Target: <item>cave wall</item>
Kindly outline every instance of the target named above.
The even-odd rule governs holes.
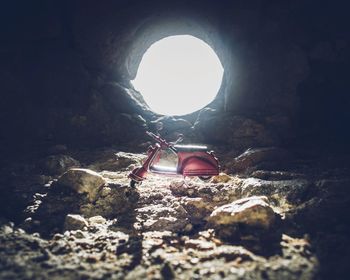
[[[209,105],[218,112],[204,111],[197,123],[199,140],[216,142],[233,145],[250,137],[247,145],[236,145],[243,148],[256,145],[319,145],[329,148],[329,143],[345,145],[350,138],[346,126],[350,118],[348,107],[350,100],[347,92],[350,87],[347,72],[350,63],[349,44],[346,27],[348,23],[345,6],[340,2],[335,5],[321,1],[316,4],[311,1],[219,1],[141,1],[17,1],[2,4],[1,14],[0,69],[0,86],[2,98],[0,112],[2,127],[1,147],[3,152],[38,146],[48,146],[61,143],[71,146],[83,147],[133,143],[144,137],[143,132],[144,128],[159,117],[150,112],[142,102],[142,98],[130,85],[143,52],[156,40],[169,35],[188,33],[203,39],[212,46],[222,60],[225,70],[224,81],[216,101]],[[185,118],[193,124],[198,116],[197,112]],[[220,139],[209,137],[213,134],[222,135]]]

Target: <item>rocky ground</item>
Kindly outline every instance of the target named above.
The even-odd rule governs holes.
[[[349,185],[350,175],[346,157],[323,157],[294,153],[278,148],[251,149],[240,155],[227,151],[218,150],[223,172],[206,183],[196,178],[189,179],[162,177],[152,175],[135,189],[130,188],[127,174],[142,161],[145,155],[127,153],[112,149],[101,150],[93,152],[69,151],[63,146],[56,146],[49,156],[45,155],[38,159],[26,158],[16,162],[4,162],[1,179],[0,264],[0,279],[224,279],[346,279],[347,266],[350,260],[349,223],[348,215],[350,198]]]

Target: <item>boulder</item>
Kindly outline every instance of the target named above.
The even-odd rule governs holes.
[[[115,82],[110,82],[105,84],[101,89],[101,93],[106,99],[112,105],[114,110],[125,113],[132,113],[136,112],[140,114],[150,114],[150,111],[148,107],[145,103],[141,94],[138,92],[130,88],[127,88],[120,84]]]
[[[221,226],[232,226],[242,224],[247,226],[260,227],[258,228],[268,229],[274,224],[276,215],[273,209],[269,206],[267,198],[263,196],[254,196],[252,197],[244,198],[222,206],[213,211],[208,220],[210,224],[217,228]]]
[[[159,128],[157,127],[161,122],[162,128],[160,132],[162,137],[170,141],[174,141],[178,139],[180,133],[184,136],[184,141],[188,143],[191,142],[197,142],[198,140],[194,134],[192,126],[194,125],[189,121],[178,117],[170,116],[162,116],[149,123],[149,128],[151,131],[155,131]]]
[[[157,205],[152,205],[143,207],[136,210],[137,213],[142,216],[143,221],[143,227],[147,230],[157,231],[166,230],[174,232],[183,231],[189,223],[187,211],[181,205],[175,202],[169,206]]]
[[[93,202],[96,198],[97,194],[102,187],[106,182],[102,176],[95,172],[91,170],[87,169],[74,168],[69,170],[60,177],[57,182],[57,185],[65,186],[70,188],[78,193],[86,193],[90,201]]]
[[[189,218],[192,224],[202,224],[214,209],[214,204],[200,197],[190,198],[192,197],[184,197],[182,200],[182,205],[189,215]]]
[[[218,175],[213,177],[212,180],[213,183],[226,183],[230,181],[231,179],[231,177],[225,173],[222,173],[222,172]]]
[[[91,203],[87,203],[81,204],[80,209],[79,208],[80,213],[87,217],[92,217],[97,215],[102,216],[106,218],[114,218],[120,214],[131,214],[139,198],[137,190],[131,188],[127,185],[118,184],[109,182],[101,188],[97,196],[96,200]]]
[[[82,215],[68,214],[65,219],[64,225],[64,229],[65,231],[74,230],[83,230],[85,226],[86,228],[88,225],[88,224],[84,217],[80,216]]]
[[[98,225],[106,223],[107,220],[101,216],[97,215],[99,216],[94,216],[89,218],[88,220],[90,225],[95,226],[93,225]]]
[[[99,157],[93,164],[89,165],[89,168],[96,171],[117,171],[126,169],[131,165],[140,165],[142,160],[145,156],[140,154],[136,154],[123,152],[118,152],[116,153],[112,151],[107,151],[100,153]]]
[[[234,116],[219,112],[209,108],[205,108],[200,113],[194,125],[194,130],[200,137],[202,141],[215,144],[219,143],[224,144],[228,144],[237,149],[245,149],[254,146],[264,146],[277,144],[278,142],[275,136],[261,123],[256,120],[240,116]]]
[[[273,171],[261,170],[257,170],[253,172],[252,171],[251,176],[254,178],[256,178],[264,180],[277,180],[275,181],[282,180],[287,180],[304,178],[305,177],[303,174],[290,172],[286,171]]]
[[[289,204],[299,204],[303,202],[309,198],[314,193],[313,186],[312,182],[305,179],[282,180],[278,181],[270,181],[253,178],[243,179],[239,190],[241,196],[245,197],[254,196],[266,196],[270,198],[274,197],[274,203],[283,208]]]
[[[291,154],[286,150],[281,148],[271,147],[267,147],[263,148],[247,149],[244,153],[235,158],[231,164],[231,172],[241,172],[245,171],[250,168],[252,168],[264,162],[274,162],[274,164],[278,164],[284,161],[288,161],[292,158]]]

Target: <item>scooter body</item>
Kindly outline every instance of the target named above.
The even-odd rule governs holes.
[[[143,181],[146,177],[148,172],[149,172],[161,175],[181,175],[185,177],[190,176],[197,176],[203,180],[211,179],[211,177],[219,174],[219,165],[218,160],[212,151],[208,151],[206,146],[188,145],[177,145],[176,143],[182,140],[180,137],[175,143],[169,143],[159,136],[147,131],[146,133],[156,141],[156,143],[148,148],[148,156],[141,167],[135,168],[129,175],[132,186]],[[166,152],[171,154],[169,156],[175,158],[176,164],[171,166],[163,165],[161,163]]]

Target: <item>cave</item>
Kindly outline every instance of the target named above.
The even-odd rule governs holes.
[[[350,167],[349,163],[350,83],[348,76],[350,60],[349,18],[345,1],[245,1],[175,0],[35,1],[14,0],[1,2],[0,47],[1,134],[0,141],[0,279],[335,279],[348,279],[350,255]],[[200,51],[169,41],[175,38],[190,38],[214,54],[218,66],[209,65]],[[141,70],[152,76],[152,87],[148,92],[169,105],[169,112],[162,103],[154,106],[138,81]],[[154,73],[142,64],[149,53],[167,39],[166,56],[154,55],[161,63],[151,62],[157,67]],[[183,167],[187,153],[194,153],[197,161],[203,159],[204,173],[192,173]],[[148,155],[158,146],[166,149],[151,160],[172,163],[162,169],[146,164]],[[172,66],[173,73],[162,68],[168,61],[189,62],[188,66]],[[151,136],[167,140],[156,146]],[[203,84],[214,77],[218,78],[213,86]],[[217,159],[212,174],[207,169]],[[208,99],[202,99],[207,88],[210,94]],[[183,86],[179,82],[179,76],[186,78]],[[195,101],[200,101],[192,110],[188,109]],[[165,85],[167,78],[175,83]],[[193,70],[197,62],[200,68]]]

